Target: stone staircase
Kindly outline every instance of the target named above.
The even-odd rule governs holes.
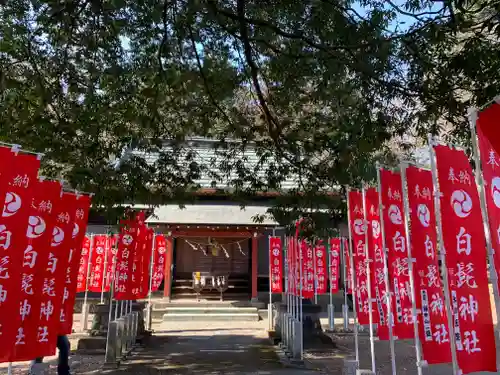
[[[250,302],[234,301],[221,302],[193,301],[186,300],[184,301],[175,301],[170,303],[162,302],[154,303],[152,313],[154,321],[232,321],[256,321],[260,320],[258,308],[250,306]]]
[[[223,299],[232,301],[236,300],[241,301],[249,300],[250,290],[249,280],[241,277],[229,277],[228,288],[223,294]],[[189,275],[179,275],[179,277],[173,282],[171,295],[173,300],[196,300],[196,294],[192,287],[193,283],[192,279],[187,276]],[[215,289],[206,289],[201,292],[200,299],[208,301],[220,301],[220,293]]]

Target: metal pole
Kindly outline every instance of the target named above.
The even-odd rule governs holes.
[[[413,264],[415,260],[412,256],[412,246],[410,228],[410,215],[409,198],[406,174],[406,170],[408,166],[407,163],[402,162],[400,165],[403,197],[404,214],[406,237],[408,262],[409,278],[411,291],[412,315],[413,322],[417,371],[418,375],[423,375],[422,364],[421,344],[420,340],[416,304],[415,286]]]
[[[344,253],[345,251],[345,241],[344,237],[341,237],[340,240],[341,255],[341,259],[343,264],[343,281],[344,295],[343,318],[344,331],[347,331],[349,326],[349,309],[347,293],[348,293],[348,283],[349,283],[347,275],[348,271],[347,264],[347,260]]]
[[[373,304],[371,292],[371,285],[370,264],[373,260],[369,258],[368,245],[368,225],[366,209],[366,201],[365,188],[363,183],[362,192],[363,212],[364,216],[365,234],[365,258],[366,262],[367,282],[368,295],[369,309],[369,326],[371,358],[372,371],[375,375],[376,372],[375,351],[374,335],[373,318]]]
[[[494,257],[495,251],[493,247],[492,242],[486,197],[484,177],[482,171],[482,164],[480,158],[480,154],[476,131],[476,125],[478,117],[477,109],[471,108],[469,111],[469,118],[475,165],[475,171],[476,183],[479,188],[481,207],[483,218],[485,236],[488,253],[488,259],[490,266],[490,281],[492,285],[494,293],[495,308],[497,317],[497,324],[496,328],[497,334],[500,334],[498,330],[498,320],[500,316],[500,298],[498,286],[498,276],[494,261]],[[500,368],[500,364],[498,362],[500,358],[497,357],[497,368]]]
[[[328,254],[329,268],[329,277],[330,281],[329,288],[329,328],[332,332],[334,329],[334,312],[333,299],[332,286],[334,282],[337,282],[337,280],[332,280],[332,254],[333,252],[330,244],[331,240],[332,239],[328,238],[327,249],[328,249],[327,254]]]
[[[89,257],[87,267],[86,281],[86,285],[83,305],[82,308],[82,317],[81,315],[82,323],[82,332],[87,330],[87,324],[88,316],[87,312],[88,306],[87,308],[88,293],[90,277],[89,277],[91,266],[93,249],[94,247],[93,240],[94,242],[94,236],[92,233],[90,237],[90,242]]]
[[[349,192],[351,188],[347,187],[347,206],[348,220],[349,242],[349,254],[348,254],[350,262],[351,274],[351,280],[353,299],[352,297],[353,303],[353,312],[354,324],[355,346],[355,355],[356,365],[359,369],[359,349],[358,326],[355,290],[356,289],[353,257],[352,240],[352,233],[350,213]]]
[[[269,267],[269,293],[268,314],[268,330],[271,331],[273,327],[272,326],[272,269],[273,265],[271,262],[272,257],[271,252],[271,236],[269,236],[268,241],[268,245]],[[274,227],[273,229],[273,233],[272,237],[274,237],[275,231]]]
[[[148,304],[148,309],[147,322],[148,330],[150,330],[151,332],[152,326],[152,284],[153,280],[154,260],[154,256],[156,249],[156,233],[153,233],[153,237],[152,250],[150,261],[150,278],[149,283]]]
[[[434,149],[434,141],[432,136],[430,133],[428,137],[430,156],[432,176],[434,192],[435,212],[437,228],[437,233],[439,253],[441,264],[441,269],[443,277],[444,287],[445,306],[447,314],[448,326],[450,341],[452,359],[453,373],[455,375],[460,375],[461,371],[459,368],[457,359],[455,335],[453,323],[453,317],[451,309],[451,301],[449,288],[448,273],[445,256],[445,249],[442,228],[442,222],[440,206],[441,193],[439,189],[437,172]]]
[[[9,362],[8,369],[8,375],[12,375],[12,369],[13,365],[12,367],[12,362]]]
[[[382,242],[384,258],[384,266],[386,294],[387,321],[389,335],[391,359],[392,375],[396,375],[397,374],[395,358],[395,351],[394,342],[395,338],[393,335],[393,320],[394,322],[392,311],[392,295],[390,291],[388,269],[388,250],[386,246],[385,230],[384,217],[384,207],[382,201],[382,193],[380,171],[380,167],[378,163],[376,164],[377,174],[377,184],[379,200],[379,213],[381,230]]]
[[[312,247],[313,253],[313,261],[314,285],[314,304],[318,304],[317,286],[318,284],[317,276],[316,271],[316,247],[314,246]]]
[[[108,235],[106,234],[105,256],[104,260],[104,264],[102,281],[101,296],[100,303],[102,304],[104,303],[104,299],[105,281],[106,281],[105,278],[107,271],[108,253],[108,249],[110,245],[110,239]]]
[[[300,301],[299,310],[299,319],[300,325],[299,323],[300,331],[300,359],[303,360],[303,287],[305,276],[303,272],[303,253],[304,252],[300,251],[299,265],[300,269],[300,276],[301,280],[300,287],[300,298],[299,303]]]

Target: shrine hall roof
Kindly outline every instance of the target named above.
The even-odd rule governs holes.
[[[149,224],[170,224],[193,225],[230,225],[253,226],[257,225],[270,226],[274,226],[278,225],[266,211],[271,207],[265,206],[245,206],[242,210],[240,205],[228,204],[198,204],[186,205],[182,208],[175,204],[170,205],[163,205],[154,209],[154,213],[145,221]],[[258,215],[265,215],[264,221],[258,223],[253,219]]]

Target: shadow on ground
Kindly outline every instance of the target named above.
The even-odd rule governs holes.
[[[223,334],[196,336],[183,335],[177,336],[170,333],[152,337],[147,348],[139,348],[116,370],[102,371],[108,375],[149,374],[153,375],[162,374],[236,374],[255,373],[264,374],[283,368],[273,348],[269,343],[267,339],[259,338],[249,335],[240,335],[236,334],[228,335]]]

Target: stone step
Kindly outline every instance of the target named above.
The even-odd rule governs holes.
[[[201,306],[185,307],[169,307],[159,310],[154,309],[154,311],[163,311],[165,315],[174,314],[191,314],[196,313],[209,314],[214,313],[235,314],[258,313],[258,309],[254,307],[246,307],[224,306],[205,306]]]
[[[257,312],[253,313],[237,313],[239,314],[231,313],[181,313],[163,314],[163,321],[258,321],[260,318]]]

